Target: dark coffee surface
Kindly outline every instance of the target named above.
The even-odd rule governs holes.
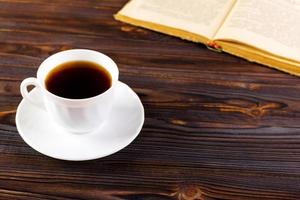
[[[72,62],[67,62],[60,65],[51,70],[47,76],[45,81],[46,89],[52,93],[58,96],[66,98],[75,99],[80,99],[93,97],[98,95],[104,92],[110,88],[112,80],[111,81],[111,76],[107,70],[101,66],[96,63],[91,62],[87,61],[70,61]]]

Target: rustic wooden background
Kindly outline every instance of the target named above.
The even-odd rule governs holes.
[[[177,199],[181,200],[262,199],[300,199],[300,79],[226,54],[221,54],[209,51],[203,46],[128,25],[115,21],[112,16],[125,4],[126,0],[0,0],[0,199],[21,199],[32,200],[41,199],[64,200],[68,199],[117,200],[166,200]],[[121,74],[120,80],[130,85],[138,94],[144,103],[146,115],[145,125],[139,137],[127,148],[109,157],[88,162],[69,162],[52,159],[38,153],[26,145],[19,136],[14,121],[16,108],[21,99],[18,87],[24,78],[35,75],[39,63],[53,53],[72,48],[85,48],[97,50],[109,55],[118,63]]]

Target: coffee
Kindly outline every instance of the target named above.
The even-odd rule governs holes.
[[[80,99],[93,97],[103,93],[111,87],[112,83],[112,79],[110,74],[105,68],[98,64],[93,62],[87,61],[71,61],[59,65],[50,71],[47,76],[45,80],[45,85],[47,90],[52,93],[58,96],[71,99]]]

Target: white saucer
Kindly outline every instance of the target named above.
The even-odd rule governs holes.
[[[86,134],[78,135],[67,132],[63,130],[51,120],[46,111],[43,110],[37,107],[26,100],[22,100],[18,107],[16,115],[16,123],[19,133],[25,142],[34,149],[43,154],[58,159],[76,161],[90,160],[100,158],[114,153],[122,149],[132,142],[138,135],[144,123],[144,108],[138,96],[125,84],[120,82],[117,87],[115,101],[111,112],[106,122],[96,131]],[[35,89],[29,93],[35,98],[41,100],[41,96],[39,90]]]

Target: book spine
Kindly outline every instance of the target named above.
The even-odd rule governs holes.
[[[206,45],[208,49],[216,52],[222,52],[223,51],[221,46],[217,44],[217,43],[213,41],[209,41]]]

